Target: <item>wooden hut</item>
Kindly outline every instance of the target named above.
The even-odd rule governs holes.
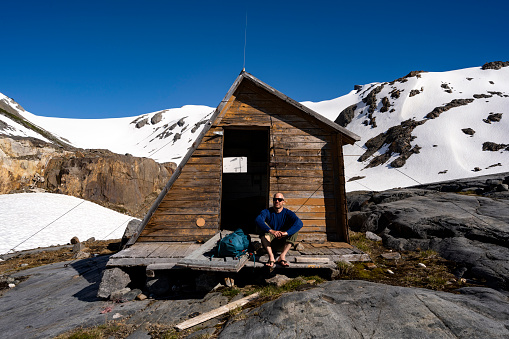
[[[147,276],[154,276],[154,272],[179,267],[236,272],[246,264],[247,257],[237,260],[213,258],[214,248],[221,231],[242,228],[249,233],[255,232],[254,220],[261,210],[270,206],[272,196],[279,191],[284,194],[288,208],[294,211],[304,223],[299,235],[303,250],[294,252],[292,267],[336,267],[331,261],[344,260],[369,260],[368,256],[349,245],[343,155],[342,146],[360,140],[358,136],[288,97],[246,72],[242,72],[214,112],[140,225],[136,233],[127,243],[125,249],[111,257],[107,265],[111,267],[146,266]],[[232,161],[241,163],[235,171],[229,171],[228,166]]]
[[[235,229],[240,226],[250,233],[254,231],[254,219],[261,210],[270,206],[272,196],[277,192],[283,192],[287,202],[286,207],[294,211],[302,220],[304,225],[300,233],[300,240],[311,242],[335,241],[348,242],[347,214],[344,169],[342,146],[360,140],[358,136],[288,97],[248,73],[243,71],[237,78],[184,158],[142,222],[136,234],[128,243],[167,242],[205,241],[223,229]],[[227,162],[240,160],[242,167],[239,172],[228,173],[223,168]]]

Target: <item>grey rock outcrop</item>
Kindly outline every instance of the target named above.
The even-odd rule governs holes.
[[[509,193],[497,188],[509,179],[505,174],[496,176],[466,179],[461,181],[425,185],[420,188],[397,189],[374,193],[360,192],[350,192],[348,198],[354,201],[350,203],[349,224],[353,231],[371,231],[381,236],[385,245],[396,250],[432,249],[448,260],[454,261],[460,267],[466,267],[465,276],[495,288],[509,290]],[[466,195],[446,192],[458,192],[465,189],[484,194],[485,196]]]
[[[335,122],[336,123],[343,127],[346,127],[353,119],[355,115],[355,110],[357,109],[357,105],[355,104],[350,106],[349,106],[342,111],[336,119]]]
[[[98,289],[97,296],[101,298],[109,298],[112,294],[125,288],[131,281],[130,276],[119,268],[111,268],[104,271],[101,282]]]
[[[391,286],[361,281],[332,281],[307,291],[286,294],[278,299],[251,310],[244,319],[230,324],[220,333],[219,338],[367,338],[504,338],[509,336],[509,300],[506,295],[490,289],[482,288],[467,288],[460,290],[462,295],[419,289]]]

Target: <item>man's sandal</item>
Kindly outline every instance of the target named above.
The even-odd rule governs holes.
[[[284,267],[288,267],[290,266],[287,260],[278,260],[278,263]]]
[[[265,262],[265,266],[271,268],[273,268],[275,264],[275,261],[271,260],[269,260],[269,262],[268,260],[266,264]]]

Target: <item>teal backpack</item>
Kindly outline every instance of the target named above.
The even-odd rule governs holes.
[[[238,228],[236,231],[224,237],[219,241],[218,248],[218,257],[238,257],[247,252],[250,241],[247,235],[245,235],[242,229]]]

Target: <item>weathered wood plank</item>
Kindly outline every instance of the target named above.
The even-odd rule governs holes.
[[[212,311],[202,314],[198,316],[185,321],[176,325],[175,328],[180,331],[181,331],[199,324],[213,318],[223,314],[240,307],[255,299],[259,297],[259,291],[253,294],[228,304],[220,307]]]
[[[314,177],[321,178],[331,176],[333,172],[328,170],[305,170],[291,169],[287,169],[276,167],[272,167],[274,168],[270,168],[270,175],[273,176],[277,175],[281,177],[285,176],[286,177]]]
[[[281,162],[279,159],[275,157],[271,159],[270,166],[271,169],[285,170],[294,171],[301,171],[301,176],[305,176],[304,175],[303,171],[306,171],[306,175],[310,171],[326,171],[324,172],[331,171],[328,175],[332,177],[333,165],[330,163],[300,163],[296,162],[290,163]]]
[[[189,179],[177,180],[177,181],[173,186],[175,189],[180,188],[201,187],[205,185],[212,185],[216,186],[220,185],[220,179],[206,178],[198,178],[195,180]]]
[[[188,215],[182,214],[178,214],[176,215],[158,215],[158,222],[162,222],[169,221],[176,222],[185,221],[183,222],[190,221],[194,222],[199,218],[203,218],[207,224],[208,223],[216,222],[219,220],[217,215],[194,215],[196,214]]]
[[[212,164],[219,165],[223,162],[222,161],[220,156],[192,156],[186,164],[185,167],[191,165]]]
[[[204,190],[198,190],[200,189],[195,190],[189,189],[185,191],[173,192],[172,190],[167,193],[163,201],[176,201],[185,200],[189,201],[193,199],[200,199],[200,201],[212,199],[219,199],[219,188],[216,188],[216,192],[207,192]]]
[[[324,157],[321,155],[308,155],[304,156],[300,155],[290,155],[283,154],[277,155],[271,157],[270,161],[275,162],[279,164],[287,164],[285,163],[292,164],[296,163],[303,164],[331,164],[333,160],[329,157]]]
[[[219,156],[220,158],[221,153],[220,149],[196,149],[193,153],[192,157],[209,156]]]
[[[297,210],[296,213],[299,218],[303,220],[315,220],[330,219],[335,217],[336,216],[335,212],[318,212],[314,213],[304,212]]]
[[[271,184],[270,187],[269,197],[271,197],[276,193],[280,192],[284,194],[286,200],[290,199],[305,198],[335,198],[334,193],[328,190],[324,191],[322,186],[320,185],[313,186],[313,188],[309,190],[300,190],[295,188],[295,186],[285,187],[279,187],[275,184]]]
[[[220,205],[219,201],[216,199],[202,200],[197,197],[196,199],[188,200],[170,200],[162,201],[159,208],[170,208],[183,207],[187,208],[191,206],[210,207],[219,207]]]
[[[305,157],[310,156],[317,156],[330,159],[330,162],[332,162],[331,151],[330,149],[299,149],[291,147],[289,148],[276,148],[271,151],[271,155],[274,154],[276,158],[283,156],[288,156],[292,157],[301,156]]]
[[[274,192],[287,192],[287,194],[284,194],[285,198],[288,194],[294,194],[290,197],[304,197],[307,195],[302,192],[309,192],[308,195],[309,196],[313,195],[315,197],[323,197],[324,192],[329,192],[324,196],[330,197],[334,197],[333,191],[331,192],[329,184],[298,184],[300,185],[292,184],[286,184],[280,183],[276,182],[270,184],[270,190]]]
[[[143,236],[143,233],[138,240],[137,242],[147,242],[145,243],[154,242],[163,242],[186,241],[204,241],[208,240],[211,236],[212,235],[197,234],[177,235],[155,236]]]
[[[158,213],[162,215],[175,214],[193,214],[197,215],[218,214],[219,212],[219,206],[213,207],[215,206],[202,206],[190,205],[192,206],[180,207],[168,207],[164,209],[158,209]]]
[[[220,180],[221,178],[221,172],[220,168],[216,171],[211,171],[193,172],[189,172],[181,173],[179,177],[179,180],[191,180],[210,179],[215,179]]]
[[[180,221],[166,220],[162,220],[158,217],[153,219],[147,227],[154,229],[167,229],[165,228],[171,229],[175,228],[188,229],[218,229],[218,224],[217,219],[214,221],[205,222],[204,226],[197,226],[196,221],[197,220]],[[197,219],[199,218],[194,218]]]

